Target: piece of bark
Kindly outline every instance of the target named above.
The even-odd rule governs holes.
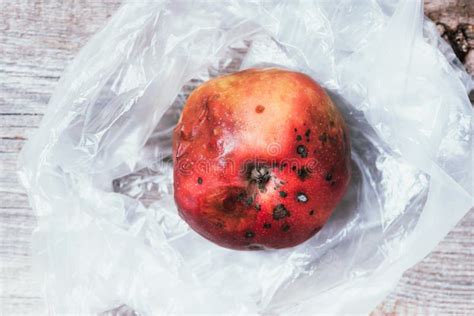
[[[438,26],[440,33],[450,44],[457,56],[465,66],[469,74],[474,74],[474,54],[470,53],[474,47],[474,0],[425,0],[424,5],[425,15],[435,22]]]

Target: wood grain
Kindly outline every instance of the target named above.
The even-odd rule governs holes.
[[[19,150],[39,125],[50,97],[62,72],[78,51],[105,22],[120,4],[118,0],[103,1],[91,0],[48,1],[0,0],[0,293],[0,315],[28,314],[37,315],[45,311],[45,303],[41,297],[41,284],[31,270],[31,233],[36,223],[25,194],[16,177],[16,164]],[[375,311],[373,315],[388,314],[474,314],[474,255],[474,211],[470,211],[429,256],[404,274],[397,287]],[[455,28],[461,23],[474,23],[473,1],[469,0],[425,1],[428,16]],[[470,62],[470,56],[465,63]]]
[[[424,5],[425,13],[428,17],[442,26],[442,31],[451,31],[453,36],[444,36],[444,38],[450,41],[455,51],[464,43],[468,45],[466,55],[467,56],[457,56],[463,59],[464,64],[469,73],[474,74],[474,46],[474,1],[470,0],[424,0]]]

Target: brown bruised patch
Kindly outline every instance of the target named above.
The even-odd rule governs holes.
[[[260,114],[260,113],[264,112],[265,108],[263,105],[257,105],[255,109],[256,113]]]
[[[247,204],[249,201],[249,196],[245,188],[237,186],[233,186],[227,187],[218,188],[214,194],[208,195],[202,203],[202,207],[200,213],[201,219],[212,224],[215,229],[222,230],[229,232],[235,231],[243,221],[253,222],[257,217],[258,211],[253,210],[253,204],[249,207]],[[257,232],[250,231],[255,234]],[[253,238],[249,236],[246,238]]]
[[[209,211],[207,212],[210,216],[210,210],[213,210],[216,216],[220,216],[226,218],[241,218],[246,217],[250,214],[244,211],[249,207],[246,205],[247,195],[245,189],[241,187],[223,187],[214,194],[207,197],[204,204],[205,208]]]

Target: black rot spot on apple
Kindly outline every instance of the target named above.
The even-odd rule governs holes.
[[[278,204],[273,210],[273,219],[276,220],[280,220],[290,216],[290,213],[283,204]]]
[[[329,182],[332,180],[332,174],[329,172],[328,172],[325,177],[325,180]]]
[[[253,198],[252,197],[248,197],[245,202],[247,206],[251,206],[253,202]]]
[[[245,234],[245,238],[253,238],[255,236],[254,232],[250,231],[247,231]]]
[[[298,193],[297,194],[297,201],[301,203],[306,203],[308,200],[308,198],[304,193],[300,192]]]
[[[300,155],[301,158],[306,158],[308,155],[308,151],[306,147],[307,146],[302,145],[298,145],[297,147],[297,151],[298,155]]]
[[[306,180],[310,175],[310,171],[307,167],[303,167],[299,169],[298,168],[297,174],[298,178],[302,181]]]
[[[237,196],[236,199],[239,203],[240,202],[244,200],[245,194],[244,192],[240,192]]]

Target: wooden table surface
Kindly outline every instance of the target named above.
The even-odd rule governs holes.
[[[0,315],[28,314],[37,315],[45,311],[44,302],[41,297],[41,285],[34,277],[31,267],[31,233],[36,223],[23,188],[19,184],[16,174],[17,155],[28,137],[34,133],[43,116],[49,99],[64,68],[87,41],[105,22],[119,6],[120,0],[45,0],[41,1],[27,0],[0,0]],[[373,314],[455,314],[474,315],[474,213],[472,209],[428,257],[404,274],[398,285]],[[432,18],[443,23],[455,31],[461,26],[463,33],[474,48],[470,34],[474,22],[474,0],[425,0],[425,12]],[[470,71],[474,70],[474,50],[465,55],[465,63]]]

